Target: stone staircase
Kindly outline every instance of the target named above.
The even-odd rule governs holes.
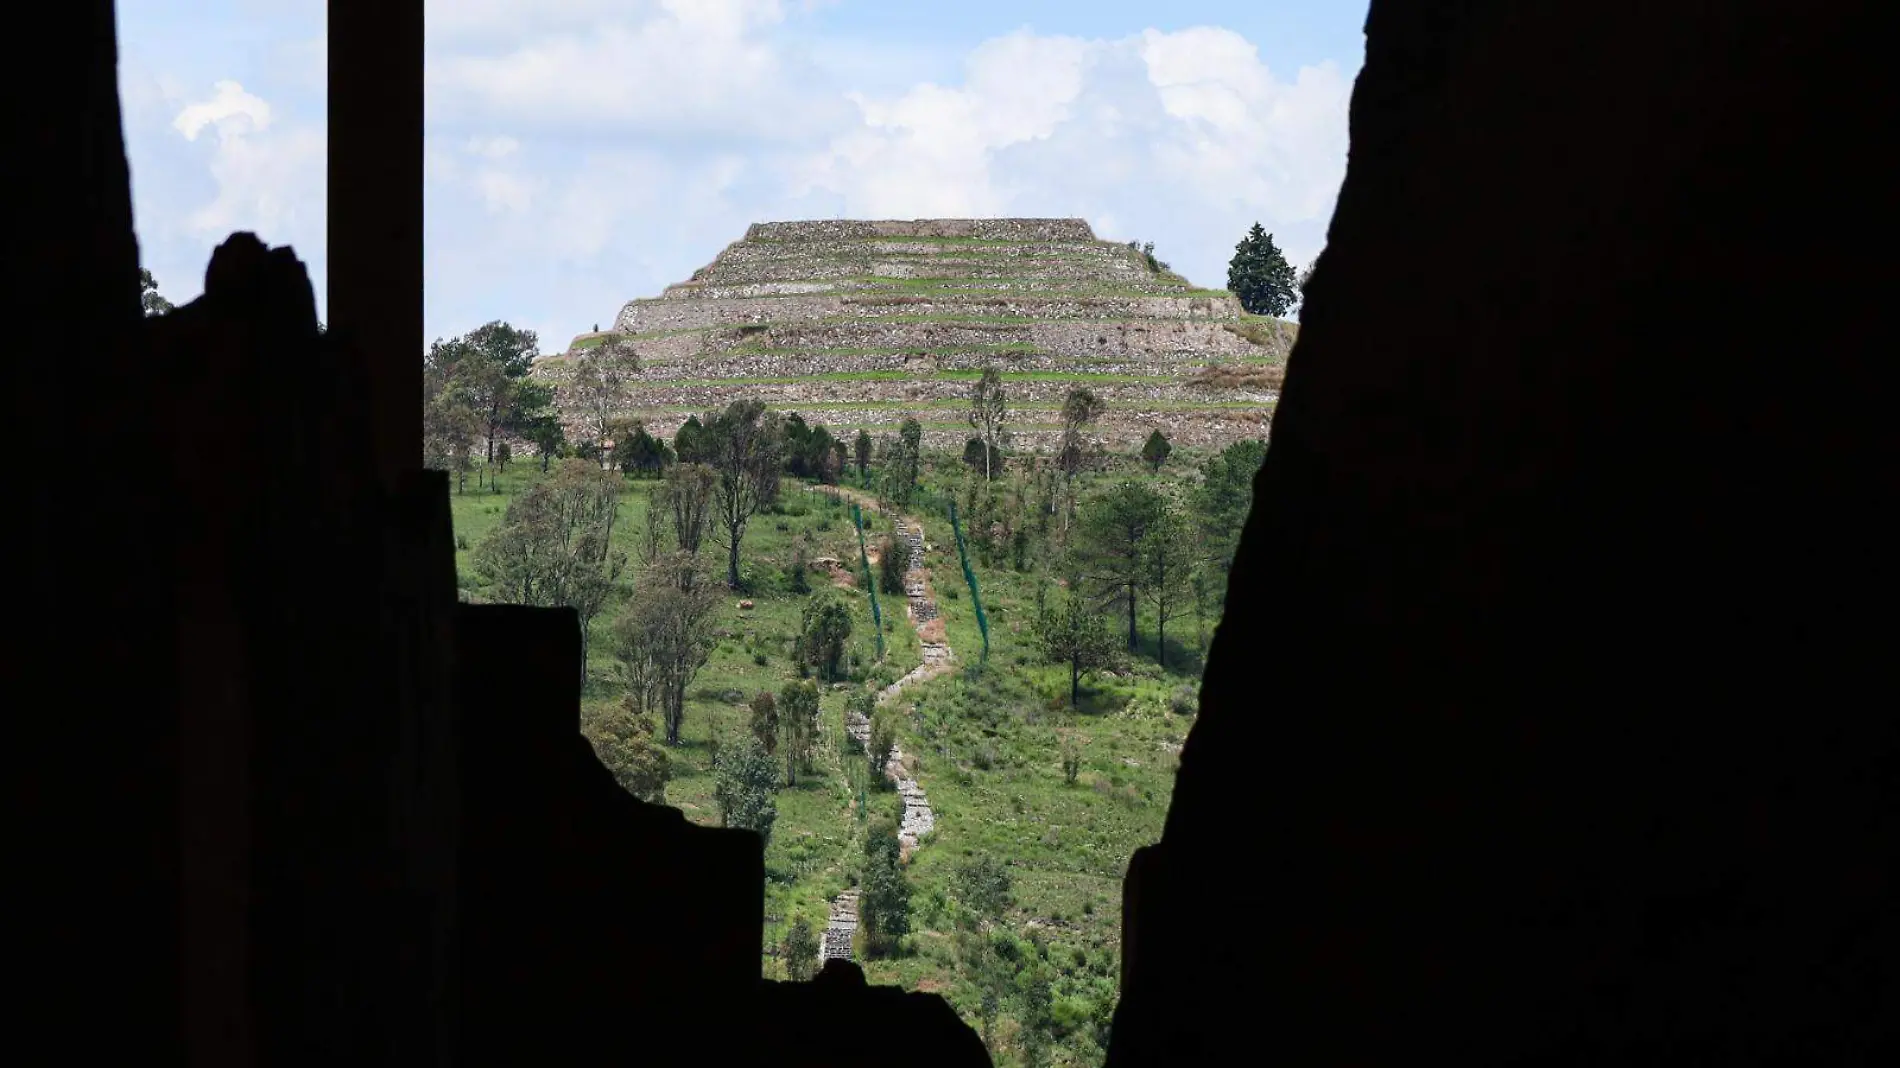
[[[821,966],[824,961],[832,959],[851,960],[853,938],[858,922],[857,905],[858,891],[854,888],[845,890],[833,900],[827,925],[824,932],[819,954]]]
[[[904,800],[904,811],[899,830],[900,847],[907,857],[934,828],[934,815],[923,787],[904,771],[902,746],[894,746],[882,770]],[[920,525],[895,516],[896,528],[909,547],[908,566],[905,578],[909,615],[914,626],[920,628],[940,615],[928,592],[924,536]],[[851,937],[857,926],[857,891],[851,888],[834,899],[820,958],[850,958]],[[878,693],[877,702],[881,705],[896,699],[907,688],[946,670],[954,657],[947,642],[922,641],[922,663]],[[870,744],[871,725],[868,718],[853,711],[845,712],[845,730],[867,750]]]

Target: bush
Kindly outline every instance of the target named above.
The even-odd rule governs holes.
[[[951,601],[960,600],[960,589],[952,585],[943,591],[944,598]]]
[[[470,549],[470,543],[468,537],[464,534],[457,534],[455,537],[455,546],[458,551],[466,551]]]
[[[1171,697],[1171,710],[1175,715],[1186,716],[1192,716],[1198,713],[1198,687],[1191,684],[1185,684],[1175,690]]]
[[[756,652],[753,657],[753,661],[756,666],[766,666],[769,662],[769,658],[765,652]]]

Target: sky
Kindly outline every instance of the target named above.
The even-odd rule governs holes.
[[[1346,162],[1348,99],[1362,59],[1365,0],[955,0],[426,0],[425,329],[428,339],[451,337],[498,318],[538,332],[543,353],[562,350],[574,334],[611,322],[622,304],[685,280],[755,221],[823,218],[1084,217],[1102,238],[1143,241],[1197,285],[1221,287],[1235,243],[1257,220],[1299,268],[1320,250]],[[299,252],[324,307],[325,7],[323,0],[118,0],[121,92],[140,254],[166,297],[180,304],[198,296],[211,249],[239,229]]]

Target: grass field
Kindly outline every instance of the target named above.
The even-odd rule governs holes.
[[[1125,675],[1097,678],[1085,686],[1080,710],[1069,710],[1067,671],[1040,658],[1030,626],[1037,586],[1048,569],[971,560],[991,625],[987,661],[947,517],[930,503],[910,511],[925,527],[932,584],[960,670],[905,691],[902,745],[931,801],[938,822],[910,863],[914,929],[900,956],[864,963],[871,981],[942,993],[974,1023],[978,994],[958,969],[945,910],[957,864],[984,853],[1007,861],[1014,894],[1003,927],[1038,944],[1055,973],[1058,1063],[1100,1063],[1094,1036],[1113,1005],[1119,964],[1120,882],[1132,851],[1158,838],[1171,791],[1175,755],[1192,719],[1171,710],[1191,708],[1203,638],[1192,618],[1170,624],[1168,671],[1156,664],[1150,625]],[[790,651],[806,596],[791,593],[785,576],[795,538],[810,535],[814,556],[856,561],[858,546],[848,510],[787,479],[778,513],[756,516],[743,542],[745,590],[721,601],[719,647],[694,682],[666,801],[702,825],[719,822],[710,769],[711,740],[744,731],[747,699],[797,677]],[[861,825],[853,810],[853,776],[841,752],[843,686],[825,693],[818,773],[778,794],[778,819],[767,851],[766,928],[761,967],[770,975],[782,967],[770,953],[794,918],[823,928],[827,901],[854,879]],[[501,522],[508,502],[541,476],[537,465],[518,463],[479,492],[474,479],[452,501],[461,584],[472,599],[484,594],[471,566],[474,547]],[[884,597],[886,654],[875,661],[868,600],[853,591],[853,679],[887,683],[920,662],[920,649],[900,598]],[[618,702],[608,630],[616,605],[595,621],[584,707],[597,708]],[[653,483],[628,479],[615,538],[630,553]],[[1177,493],[1197,457],[1184,448],[1157,481]],[[954,492],[961,465],[939,460],[925,479],[930,490]],[[1060,750],[1066,735],[1082,745],[1082,768],[1072,783],[1064,777]],[[1083,477],[1102,485],[1134,468]],[[872,804],[894,805],[895,793],[872,793]],[[826,585],[825,572],[812,572],[813,589]]]

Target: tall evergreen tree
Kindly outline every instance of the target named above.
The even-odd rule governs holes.
[[[1139,482],[1125,481],[1090,499],[1083,506],[1080,525],[1080,561],[1106,607],[1125,608],[1127,624],[1127,648],[1132,651],[1137,645],[1137,610],[1140,593],[1147,580],[1141,550],[1144,537],[1166,511],[1166,501],[1155,490]]]
[[[1159,429],[1154,429],[1144,444],[1141,453],[1142,458],[1150,467],[1152,471],[1157,473],[1161,465],[1165,463],[1174,448]]]
[[[1258,315],[1283,316],[1298,302],[1298,282],[1293,269],[1268,233],[1256,222],[1238,245],[1230,263],[1227,288],[1234,293],[1246,311]]]

